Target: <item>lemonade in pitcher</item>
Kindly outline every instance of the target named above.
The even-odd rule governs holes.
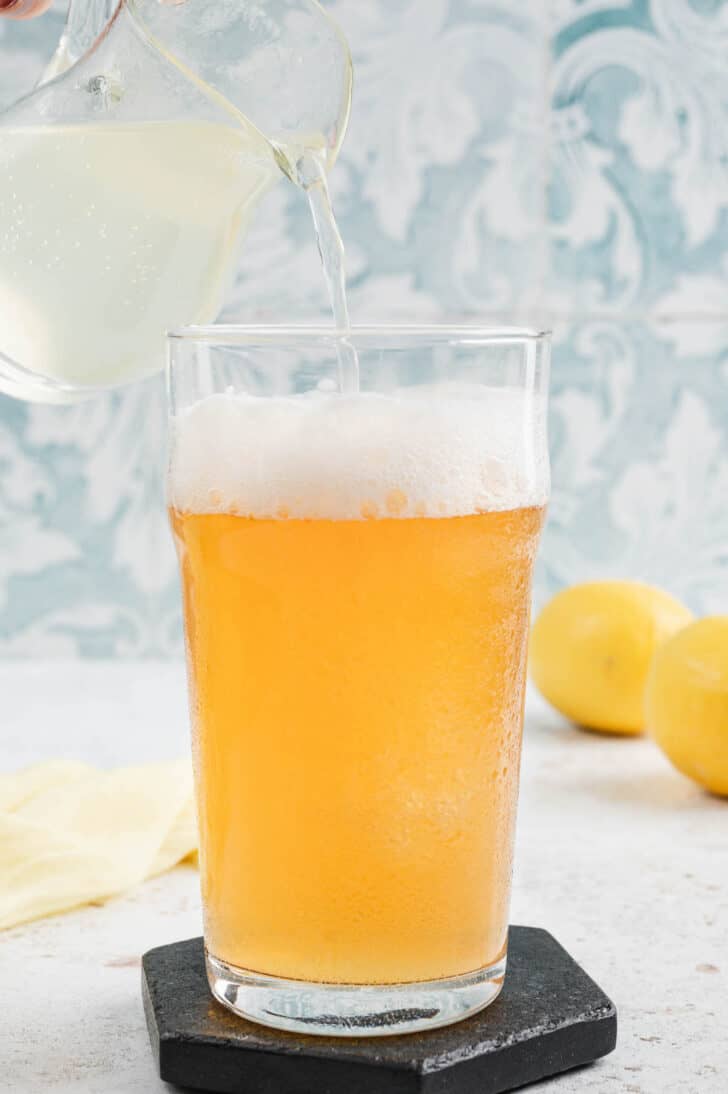
[[[311,200],[326,206],[326,172],[338,150],[348,115],[351,68],[344,39],[318,6],[308,0],[275,0],[267,5],[263,27],[254,17],[258,6],[243,2],[232,10],[199,0],[165,8],[154,0],[122,0],[107,29],[76,64],[12,108],[0,120],[0,390],[23,398],[62,402],[159,371],[164,364],[164,334],[171,327],[214,320],[224,302],[244,235],[262,195],[284,175],[311,191]],[[320,50],[331,60],[324,76],[315,77]],[[297,79],[297,59],[304,61],[305,79]]]
[[[212,320],[220,309],[241,239],[260,196],[280,174],[266,142],[253,130],[207,122],[177,121],[114,125],[97,124],[5,131],[0,144],[0,324],[2,351],[32,371],[72,385],[110,385],[158,371],[163,361],[164,331],[168,325]]]

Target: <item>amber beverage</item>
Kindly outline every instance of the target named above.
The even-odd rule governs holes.
[[[200,399],[178,416],[172,461],[170,516],[182,574],[200,839],[200,863],[208,970],[213,991],[240,1013],[287,1028],[331,1033],[331,1015],[343,1010],[341,1032],[389,1033],[454,1020],[492,1001],[502,983],[505,966],[532,570],[544,513],[546,481],[529,481],[527,463],[509,450],[501,419],[510,414],[514,436],[522,429],[523,399],[503,392],[482,404],[447,383],[430,394],[329,393],[263,397],[229,392]],[[425,1004],[417,996],[433,999],[441,1021],[424,1021]],[[492,452],[499,429],[504,453]]]
[[[208,945],[214,954],[234,966],[301,980],[381,984],[452,977],[495,963],[505,952],[532,565],[541,523],[541,509],[533,507],[461,517],[363,520],[269,520],[219,513],[173,513],[173,525],[182,567],[198,771],[202,883]]]

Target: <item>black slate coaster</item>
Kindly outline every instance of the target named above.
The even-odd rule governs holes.
[[[181,1086],[221,1094],[498,1094],[594,1061],[612,1051],[616,1044],[617,1022],[615,1006],[549,933],[537,928],[512,927],[510,931],[507,976],[502,994],[489,1008],[459,1023],[428,1032],[373,1039],[342,1039],[288,1034],[241,1020],[213,1000],[206,982],[202,939],[198,938],[150,950],[143,958],[142,988],[149,1035],[162,1079]]]

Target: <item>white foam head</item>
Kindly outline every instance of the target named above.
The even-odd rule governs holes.
[[[173,450],[170,474],[170,501],[176,509],[193,512],[230,512],[261,518],[354,519],[458,516],[544,503],[548,490],[548,467],[542,430],[524,393],[517,390],[441,385],[429,388],[409,388],[390,395],[363,393],[349,395],[314,393],[298,396],[265,398],[230,394],[212,395],[178,413],[173,424]]]

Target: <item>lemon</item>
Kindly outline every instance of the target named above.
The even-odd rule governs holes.
[[[642,583],[627,581],[603,581],[575,585],[557,594],[542,611],[533,628],[530,647],[530,668],[532,679],[543,696],[566,717],[588,728],[623,734],[638,734],[644,730],[644,690],[651,661],[658,646],[694,618],[685,606],[663,590]]]
[[[648,731],[678,769],[716,794],[728,795],[728,616],[704,618],[681,631],[662,646],[655,655],[648,678],[645,706]]]

